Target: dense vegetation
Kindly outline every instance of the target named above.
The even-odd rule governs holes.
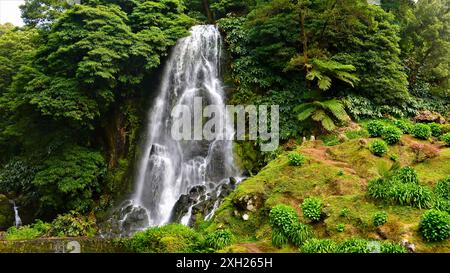
[[[196,23],[216,23],[223,34],[227,54],[224,79],[230,104],[280,104],[280,137],[283,145],[275,152],[260,153],[257,142],[246,141],[236,142],[236,153],[242,166],[252,177],[227,198],[212,221],[206,222],[199,220],[194,229],[175,224],[146,230],[118,242],[125,250],[143,252],[186,252],[247,251],[239,242],[270,241],[264,250],[285,249],[304,252],[370,252],[368,234],[376,232],[385,234],[377,252],[402,253],[407,250],[398,244],[400,237],[383,230],[394,221],[416,226],[421,241],[447,241],[450,234],[450,191],[448,161],[450,141],[450,2],[446,0],[403,0],[381,1],[381,6],[368,4],[365,0],[83,0],[81,5],[58,0],[27,0],[21,8],[25,27],[0,24],[0,228],[5,229],[12,225],[8,199],[20,204],[24,227],[8,229],[4,236],[8,240],[55,236],[94,236],[107,211],[130,189],[138,139],[148,101],[154,94],[163,62],[170,49]],[[265,199],[247,223],[234,214],[238,198],[249,194]],[[320,138],[324,146],[310,148],[299,139],[312,135]],[[351,204],[353,200],[367,210],[354,212],[341,204]],[[355,166],[349,167],[325,161],[326,155]],[[329,192],[327,183],[345,184]],[[384,165],[374,174],[375,163]],[[421,251],[430,251],[421,245]]]

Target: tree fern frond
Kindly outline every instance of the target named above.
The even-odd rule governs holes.
[[[330,117],[326,116],[324,117],[326,118],[322,119],[321,123],[324,129],[326,129],[328,131],[333,131],[336,127],[335,123],[333,121]]]
[[[306,78],[308,80],[312,81],[317,78],[319,80],[323,79],[322,78],[322,73],[318,70],[313,68],[312,70],[307,73]]]
[[[298,120],[303,121],[310,117],[314,112],[315,110],[316,112],[316,107],[310,107],[308,108],[307,108],[301,112],[297,115]]]
[[[345,110],[343,103],[338,100],[334,99],[330,100],[329,100],[322,102],[322,104],[324,108],[332,113],[334,117],[335,117],[340,121],[346,121],[350,120],[350,118]]]
[[[318,109],[320,110],[315,111],[313,115],[312,114],[312,119],[316,121],[320,121],[319,122],[326,118],[327,116],[326,112],[324,110]]]
[[[320,80],[319,78],[318,85],[319,89],[324,90],[328,90],[331,86],[331,78],[330,78],[327,76],[323,76]]]

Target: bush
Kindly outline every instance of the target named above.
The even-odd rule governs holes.
[[[441,136],[441,140],[445,142],[447,146],[450,146],[450,133],[447,133]]]
[[[378,227],[379,226],[384,225],[387,221],[388,216],[387,216],[386,212],[382,211],[378,212],[376,212],[372,217],[374,226]]]
[[[320,198],[312,197],[310,197],[305,199],[301,205],[302,212],[304,216],[312,221],[318,221],[321,219],[322,209],[322,202]]]
[[[337,250],[337,245],[333,240],[327,239],[311,239],[307,241],[306,241],[304,245],[299,250],[303,253],[335,253]]]
[[[387,242],[383,242],[381,245],[381,253],[407,253],[407,252],[406,248],[396,243]]]
[[[272,208],[269,214],[269,222],[271,226],[273,229],[277,229],[284,233],[285,235],[289,234],[294,225],[298,223],[298,216],[294,208],[291,207],[286,205],[280,204]]]
[[[381,121],[377,120],[373,120],[375,121],[370,121],[367,125],[367,130],[370,136],[373,137],[377,137],[381,136],[382,133],[385,125]]]
[[[205,236],[204,245],[208,248],[210,248],[216,250],[221,249],[229,245],[231,245],[233,239],[233,235],[230,230],[226,229],[222,230],[217,230]]]
[[[22,226],[18,228],[14,227],[9,228],[6,233],[5,235],[5,239],[8,240],[29,240],[44,236],[49,232],[51,225],[40,220],[37,220],[34,224]]]
[[[410,183],[419,184],[419,179],[416,171],[413,167],[409,166],[405,166],[407,167],[404,167],[395,172],[394,179],[395,179],[400,182],[405,183]]]
[[[277,228],[273,228],[272,231],[272,244],[276,247],[281,247],[288,243],[288,238],[283,231]]]
[[[392,145],[398,143],[400,140],[402,135],[402,131],[399,129],[393,126],[388,126],[384,128],[381,135],[384,140],[389,144]]]
[[[368,195],[376,199],[388,201],[390,196],[390,188],[387,182],[380,178],[372,180],[369,181],[367,189]]]
[[[388,146],[385,141],[381,140],[375,140],[369,145],[369,149],[374,155],[381,156],[388,152]]]
[[[450,133],[450,124],[445,124],[441,125],[441,133],[443,134]]]
[[[419,229],[422,235],[426,241],[433,242],[442,241],[446,239],[450,236],[450,217],[448,213],[436,210],[428,210],[423,214],[419,225]]]
[[[337,245],[337,252],[340,253],[369,253],[368,241],[363,239],[355,239],[351,238],[353,239],[348,239]]]
[[[389,158],[394,162],[398,162],[399,158],[397,154],[390,154]]]
[[[414,125],[412,129],[412,135],[417,138],[427,140],[425,139],[429,139],[431,136],[431,130],[429,125],[421,123],[418,123]]]
[[[417,184],[407,183],[395,182],[391,184],[389,192],[390,198],[391,201],[400,205],[406,205],[419,208],[431,208],[433,200],[433,195],[430,189]]]
[[[443,179],[438,181],[436,184],[435,189],[434,191],[436,196],[449,200],[450,200],[450,177],[447,177]]]
[[[201,236],[195,231],[181,224],[170,224],[163,226],[150,228],[144,231],[136,232],[131,238],[124,240],[124,245],[128,251],[143,253],[181,253],[194,252],[198,250],[199,245],[201,245]]]
[[[67,237],[88,236],[90,237],[95,235],[97,233],[95,219],[92,215],[88,217],[80,215],[78,212],[72,211],[66,214],[60,215],[51,223],[51,228],[49,232],[51,236]]]
[[[434,137],[438,137],[442,135],[441,125],[436,123],[430,123],[429,126],[431,130],[431,135]]]
[[[300,166],[304,164],[306,160],[306,159],[303,155],[296,152],[292,152],[288,154],[288,159],[289,165],[294,166]]]
[[[340,232],[344,232],[345,230],[345,224],[341,223],[340,223],[336,225],[336,231]]]
[[[407,134],[411,133],[412,127],[413,126],[411,122],[403,120],[394,120],[393,123],[396,127],[400,129],[403,133]]]
[[[292,228],[289,234],[289,237],[292,243],[298,247],[304,244],[305,242],[313,237],[313,232],[310,226],[300,223],[296,223]]]
[[[439,155],[439,149],[436,148],[432,145],[428,144],[413,143],[410,147],[415,156],[414,158],[414,162],[419,163],[429,159],[431,159]]]

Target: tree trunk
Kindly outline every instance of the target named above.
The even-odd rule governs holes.
[[[203,0],[203,4],[205,11],[206,14],[208,19],[208,23],[213,24],[214,24],[214,20],[213,15],[211,11],[209,1],[207,0]]]

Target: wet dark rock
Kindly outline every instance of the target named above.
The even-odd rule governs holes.
[[[233,202],[236,207],[237,208],[242,211],[250,211],[254,212],[255,211],[262,206],[263,202],[263,201],[262,197],[258,195],[248,194],[243,196],[242,196],[237,199],[233,200]]]

